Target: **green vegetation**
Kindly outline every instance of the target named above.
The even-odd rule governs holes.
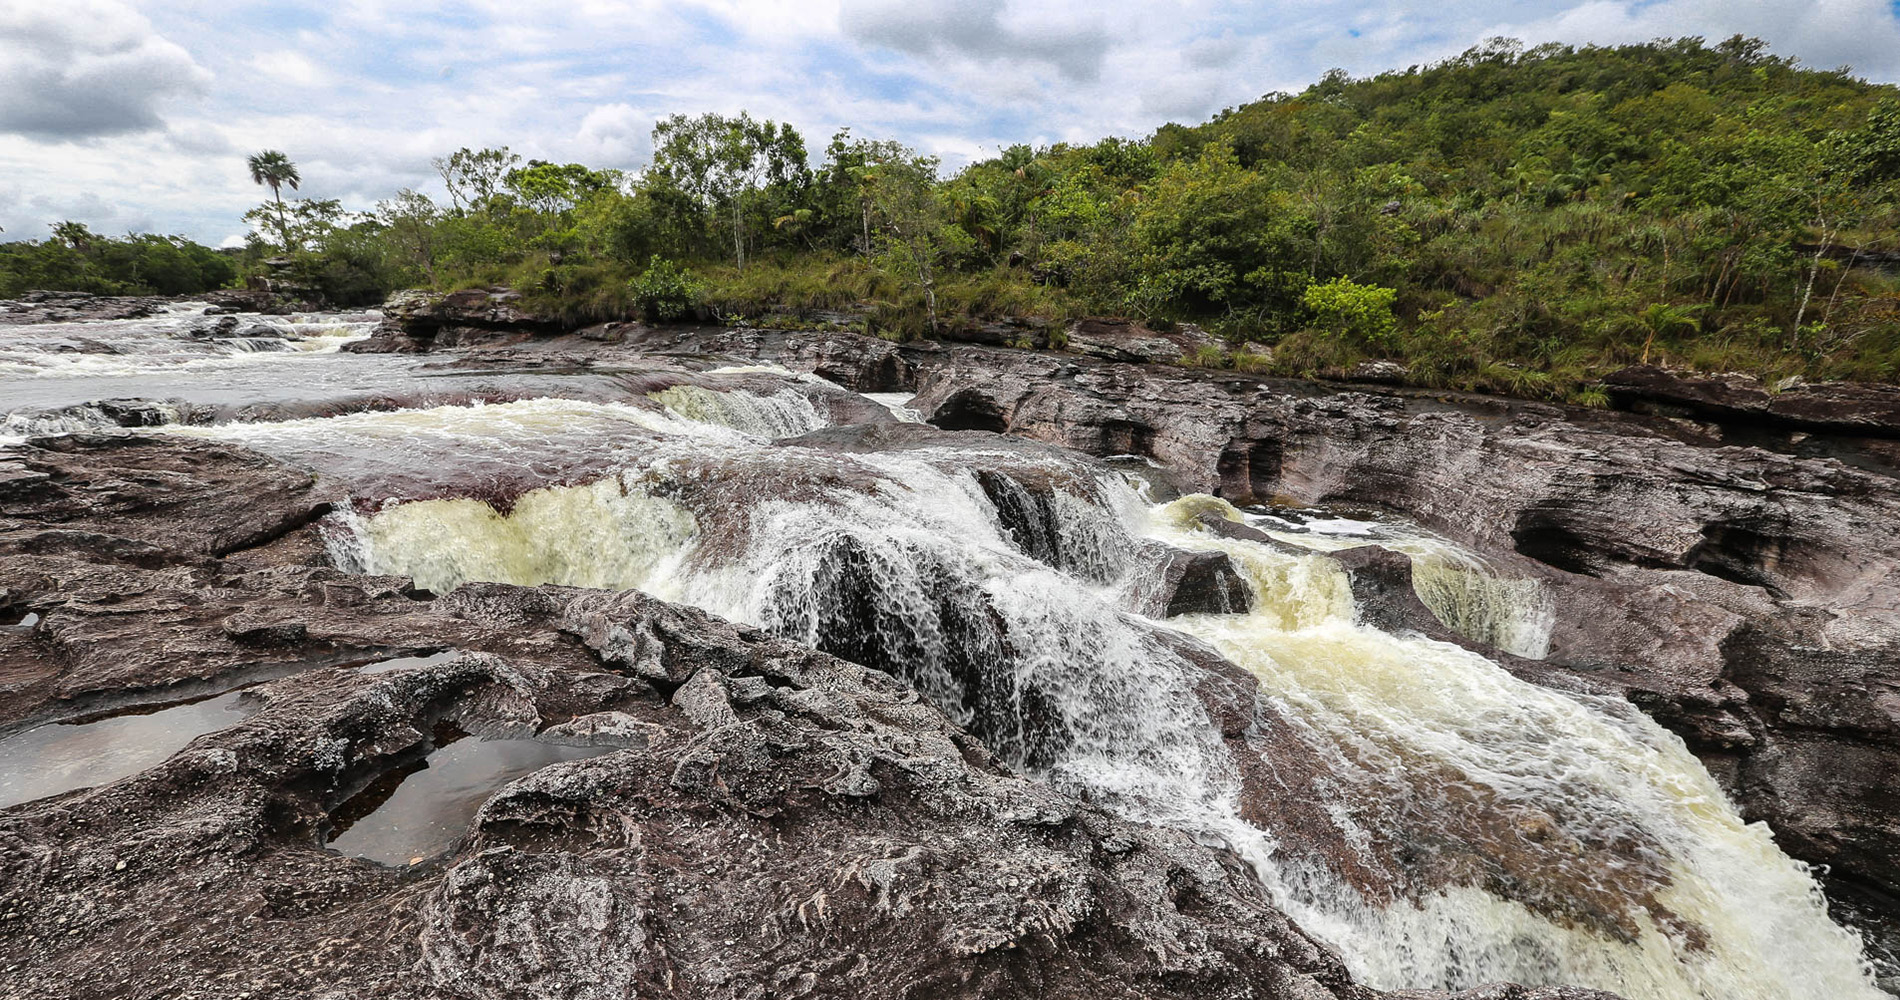
[[[252,168],[274,197],[247,217],[257,230],[246,267],[287,255],[291,277],[348,304],[397,287],[508,284],[572,321],[644,316],[784,324],[830,323],[903,339],[1019,317],[1134,316],[1158,327],[1193,321],[1232,345],[1195,354],[1190,363],[1293,375],[1328,374],[1377,358],[1402,363],[1417,383],[1601,403],[1600,374],[1639,361],[1776,376],[1900,380],[1900,245],[1900,90],[1771,56],[1760,42],[1738,37],[1711,46],[1695,38],[1616,47],[1523,46],[1497,39],[1445,62],[1356,80],[1336,71],[1299,94],[1272,94],[1197,125],[1166,125],[1147,138],[1039,148],[1015,146],[945,177],[937,162],[898,145],[839,132],[815,159],[791,127],[742,115],[671,116],[655,126],[655,162],[639,176],[522,159],[506,149],[462,150],[436,161],[448,204],[408,190],[357,216],[328,201],[282,201],[276,186],[298,178]]]
[[[179,237],[142,234],[113,239],[91,233],[83,224],[67,221],[54,224],[52,240],[0,243],[0,298],[12,298],[34,289],[82,291],[104,294],[194,294],[231,284],[238,275],[238,264],[229,256]]]
[[[275,215],[281,241],[286,246],[290,245],[291,237],[284,214],[281,189],[285,184],[296,191],[301,179],[296,167],[281,151],[267,150],[248,157],[247,164],[253,183],[269,187],[275,202]]]

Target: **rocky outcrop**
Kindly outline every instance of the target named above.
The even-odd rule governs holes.
[[[286,315],[296,312],[314,311],[325,307],[321,296],[308,289],[293,289],[266,287],[254,287],[241,289],[220,289],[207,292],[198,298],[212,305],[207,314],[239,312],[272,315]]]
[[[1171,997],[1369,998],[1336,957],[1275,910],[1252,872],[1231,855],[1179,833],[1125,823],[1009,769],[892,676],[637,593],[471,584],[438,598],[394,580],[329,570],[307,524],[324,502],[298,472],[243,451],[184,439],[68,438],[18,450],[0,473],[0,612],[32,621],[0,631],[0,733],[242,689],[250,710],[143,773],[0,810],[0,980],[9,995],[162,996],[187,981],[219,995],[530,997],[986,996]],[[448,851],[391,868],[323,849],[325,839],[462,735],[589,744],[607,752],[546,767],[495,789]],[[1464,996],[1556,1000],[1604,996],[1583,990],[1490,987]],[[1224,710],[1233,738],[1250,738],[1253,696]]]
[[[523,306],[521,293],[507,288],[473,288],[443,294],[418,290],[397,292],[382,307],[384,322],[370,338],[347,345],[346,350],[359,353],[417,353],[439,348],[512,345],[565,332],[567,327],[559,318],[532,312]]]
[[[1733,794],[1747,817],[1769,822],[1788,851],[1890,897],[1900,885],[1900,808],[1887,775],[1900,771],[1900,540],[1888,528],[1900,520],[1900,481],[1870,462],[1847,462],[1771,440],[1782,449],[1725,444],[1721,432],[1666,417],[1565,409],[1534,403],[1333,390],[1315,384],[1058,355],[741,330],[650,334],[649,345],[774,359],[865,391],[912,390],[915,407],[940,426],[1009,433],[1098,455],[1135,455],[1158,463],[1179,490],[1213,492],[1238,504],[1287,502],[1378,509],[1416,521],[1474,548],[1504,574],[1542,581],[1558,610],[1546,660],[1500,659],[1541,683],[1579,682],[1621,693],[1683,736]]]
[[[1721,422],[1757,423],[1857,435],[1900,438],[1900,386],[1847,383],[1810,384],[1797,380],[1770,388],[1754,377],[1740,374],[1706,375],[1673,372],[1654,366],[1637,366],[1614,372],[1603,380],[1604,389],[1620,404],[1641,411],[1688,414]]]
[[[165,299],[147,296],[104,296],[85,292],[31,291],[12,301],[0,301],[0,325],[15,325],[133,319],[148,317],[160,311],[166,303]]]
[[[1166,332],[1156,331],[1132,320],[1098,319],[1079,320],[1068,329],[1067,344],[1069,349],[1085,355],[1116,361],[1143,363],[1175,363],[1203,348],[1217,346],[1217,342],[1197,327],[1182,324]]]

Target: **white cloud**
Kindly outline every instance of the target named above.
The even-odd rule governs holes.
[[[1635,43],[1653,38],[1700,35],[1715,41],[1737,33],[1769,40],[1778,54],[1798,56],[1809,67],[1828,69],[1851,64],[1859,73],[1892,80],[1900,70],[1900,21],[1888,0],[1813,0],[1801,3],[1769,2],[1765,0],[1663,0],[1647,3],[1594,0],[1527,21],[1502,19],[1489,34],[1518,37],[1530,42],[1587,40],[1606,43]]]
[[[624,102],[595,107],[583,117],[576,137],[587,152],[583,159],[590,164],[607,167],[629,168],[642,164],[651,154],[651,129],[657,117],[654,113],[637,109]]]
[[[930,58],[960,57],[986,64],[1026,61],[1046,65],[1074,83],[1097,80],[1110,43],[1106,32],[1092,17],[1057,11],[1058,17],[1025,17],[1030,12],[1050,13],[1049,7],[1039,5],[1020,13],[1006,10],[1003,0],[963,0],[956,2],[921,0],[849,0],[841,10],[840,23],[846,35],[860,41]]]
[[[0,111],[0,130],[46,141],[75,140],[154,129],[162,124],[161,109],[176,99],[203,93],[211,77],[185,49],[155,32],[149,20],[123,3],[99,0],[52,4],[23,0],[0,0]]]
[[[291,49],[281,49],[272,51],[256,53],[249,61],[251,68],[264,75],[278,81],[305,88],[320,86],[329,82],[329,74],[306,55]]]
[[[1467,3],[1203,0],[801,0],[576,0],[560,5],[523,5],[514,0],[139,0],[138,10],[111,0],[0,0],[0,133],[0,192],[1,238],[37,237],[55,208],[113,232],[142,217],[162,229],[219,241],[262,195],[243,171],[245,153],[279,147],[301,166],[304,193],[363,208],[403,187],[435,188],[429,158],[463,146],[507,145],[524,156],[636,169],[649,155],[651,122],[670,112],[747,111],[797,125],[815,155],[835,129],[910,143],[955,167],[1008,145],[1143,135],[1167,120],[1187,122],[1274,90],[1297,90],[1334,65],[1360,75],[1444,58],[1495,34],[1577,43],[1638,41],[1657,36],[1753,34],[1813,67],[1850,63],[1878,80],[1900,77],[1900,26],[1884,0],[1473,0]]]

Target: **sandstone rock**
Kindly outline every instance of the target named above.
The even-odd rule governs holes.
[[[1618,403],[1634,408],[1675,408],[1717,420],[1753,422],[1845,433],[1900,437],[1900,387],[1854,383],[1804,384],[1770,388],[1751,376],[1738,374],[1700,375],[1676,373],[1654,366],[1633,366],[1606,376],[1603,386]]]
[[[1347,381],[1395,385],[1404,384],[1410,375],[1410,371],[1405,365],[1389,360],[1362,361],[1352,367],[1346,374]]]
[[[383,305],[384,322],[370,338],[346,345],[346,350],[361,353],[422,353],[439,347],[461,347],[523,344],[535,337],[563,333],[567,326],[557,317],[536,314],[523,308],[520,292],[505,288],[474,288],[444,294],[418,290],[405,290],[392,294]]]
[[[1163,553],[1149,578],[1154,584],[1153,610],[1164,618],[1187,614],[1243,614],[1251,607],[1254,597],[1251,585],[1243,578],[1224,552],[1190,552],[1170,549]]]
[[[0,301],[0,325],[17,325],[56,322],[85,322],[144,318],[158,313],[166,303],[164,299],[153,297],[127,296],[103,296],[82,292],[29,291],[23,294],[19,300],[11,302]]]
[[[1073,351],[1110,360],[1144,363],[1173,363],[1205,346],[1218,346],[1214,339],[1193,325],[1182,325],[1167,333],[1156,332],[1132,320],[1100,319],[1084,319],[1073,324],[1068,331],[1067,347]]]
[[[638,594],[472,584],[439,599],[411,595],[396,582],[272,562],[253,549],[199,563],[217,530],[170,536],[170,558],[141,568],[79,550],[0,559],[5,601],[43,608],[43,628],[0,636],[0,725],[59,716],[143,691],[158,699],[251,683],[255,711],[146,772],[0,812],[0,986],[23,995],[147,995],[195,981],[237,993],[313,998],[352,993],[486,997],[645,995],[759,997],[761,988],[850,996],[1095,997],[1105,976],[1131,998],[1272,994],[1365,1000],[1338,958],[1280,915],[1246,865],[1183,834],[1127,824],[1000,766],[978,744],[891,676]],[[444,729],[528,739],[537,729],[619,750],[546,768],[497,789],[455,847],[398,871],[323,850],[320,839],[346,804],[438,752]],[[35,486],[5,532],[33,532],[109,509],[129,535],[185,497],[220,498],[270,467],[214,448],[196,469],[147,482],[102,477],[107,451],[148,471],[162,468],[171,449],[133,439],[26,458],[57,470],[58,492]],[[407,652],[448,648],[463,654],[389,673],[359,673],[355,665]],[[645,636],[630,661],[607,641],[611,635]],[[617,673],[648,656],[644,680]]]
[[[672,342],[808,368],[864,391],[885,391],[894,372],[932,423],[1027,437],[1099,455],[1138,455],[1165,465],[1185,491],[1212,492],[1240,504],[1280,500],[1385,510],[1442,532],[1510,572],[1544,580],[1559,611],[1546,661],[1502,660],[1540,683],[1587,683],[1618,691],[1685,737],[1750,817],[1767,820],[1795,857],[1832,866],[1890,896],[1900,888],[1900,812],[1889,799],[1889,774],[1900,770],[1900,704],[1878,693],[1900,686],[1900,542],[1889,528],[1900,521],[1900,480],[1790,445],[1783,451],[1728,446],[1666,418],[1572,410],[1512,401],[1327,391],[1310,383],[970,347],[897,345],[843,334],[813,339],[703,331]],[[1831,751],[1841,765],[1820,776]]]

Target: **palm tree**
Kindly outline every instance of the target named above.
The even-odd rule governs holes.
[[[83,223],[68,220],[52,224],[54,238],[75,250],[83,252],[88,249],[94,236]]]
[[[267,150],[249,157],[247,161],[252,182],[270,187],[276,202],[276,212],[279,224],[280,238],[286,252],[291,249],[290,240],[281,197],[281,187],[286,184],[296,191],[301,179],[296,167],[282,151]]]
[[[1658,336],[1666,337],[1678,330],[1695,330],[1696,324],[1695,314],[1702,309],[1701,305],[1680,306],[1663,303],[1654,303],[1637,316],[1637,325],[1648,334],[1642,348],[1641,364],[1648,365],[1653,343]]]

